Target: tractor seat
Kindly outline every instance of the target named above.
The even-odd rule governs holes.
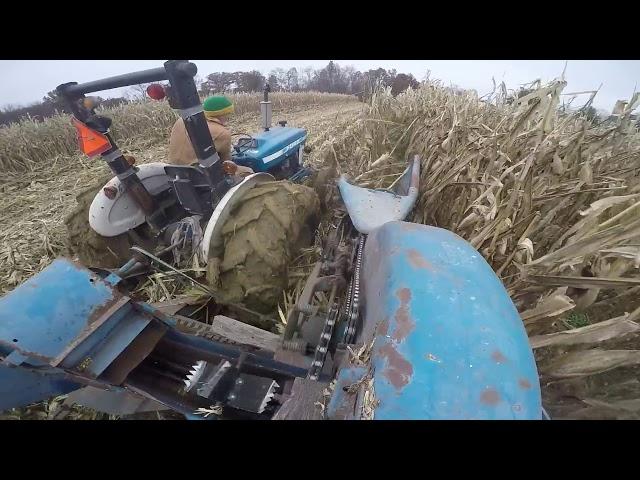
[[[353,185],[347,182],[344,176],[339,177],[338,185],[343,201],[354,226],[361,234],[367,234],[388,222],[404,220],[413,208],[417,199],[419,183],[420,163],[420,158],[416,155],[403,174],[388,190],[370,189]]]

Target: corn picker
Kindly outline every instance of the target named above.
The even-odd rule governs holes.
[[[193,419],[544,419],[537,369],[523,324],[503,285],[480,254],[459,236],[440,228],[405,222],[417,199],[420,175],[420,158],[409,159],[405,173],[387,190],[373,190],[352,185],[342,176],[335,184],[345,210],[322,240],[322,252],[279,336],[258,327],[281,297],[286,268],[297,250],[311,241],[318,222],[320,202],[313,189],[299,183],[318,174],[303,165],[306,130],[271,124],[271,106],[266,89],[262,103],[262,132],[241,138],[234,148],[233,162],[222,164],[210,136],[194,80],[197,66],[187,61],[167,61],[163,67],[82,84],[66,83],[57,89],[70,108],[83,152],[102,156],[115,176],[100,188],[88,207],[81,208],[69,218],[70,225],[89,225],[90,233],[73,238],[82,263],[62,257],[0,299],[0,410],[23,406],[57,395],[69,395],[75,402],[102,411],[120,415],[169,409]],[[109,132],[111,120],[96,113],[94,101],[85,94],[130,85],[155,82],[147,92],[156,100],[166,97],[182,118],[199,162],[188,167],[152,162],[137,166],[120,151]],[[206,282],[186,277],[211,297],[227,333],[209,323],[135,299],[128,284],[161,267],[186,276],[180,266],[195,257],[207,266]],[[236,174],[238,165],[250,167],[255,172],[243,178]]]

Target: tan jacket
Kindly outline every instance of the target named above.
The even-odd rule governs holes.
[[[176,121],[171,132],[169,148],[169,156],[168,160],[170,164],[179,165],[190,165],[197,162],[196,155],[185,128],[184,122],[181,118]],[[207,120],[208,127],[216,149],[220,157],[221,161],[231,161],[231,133],[216,119],[212,120]]]

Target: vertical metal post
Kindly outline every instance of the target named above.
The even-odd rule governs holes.
[[[178,109],[181,117],[184,121],[186,130],[194,149],[199,164],[207,174],[212,186],[218,185],[224,178],[224,174],[219,155],[216,151],[211,137],[197,89],[193,78],[197,72],[197,68],[195,64],[182,60],[171,60],[164,63],[171,86],[171,96],[174,108]]]
[[[268,98],[268,95],[271,90],[269,84],[267,83],[264,88],[263,93],[263,100],[260,104],[262,121],[262,125],[265,131],[269,131],[271,127],[272,117],[272,105]]]

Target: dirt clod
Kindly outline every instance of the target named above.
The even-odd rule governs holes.
[[[67,246],[71,254],[78,257],[84,266],[107,268],[117,268],[127,261],[131,256],[129,250],[132,244],[127,235],[123,234],[113,237],[104,237],[95,232],[89,225],[89,208],[95,196],[106,183],[112,178],[112,173],[100,178],[76,196],[77,207],[65,219],[65,224],[67,231]]]

